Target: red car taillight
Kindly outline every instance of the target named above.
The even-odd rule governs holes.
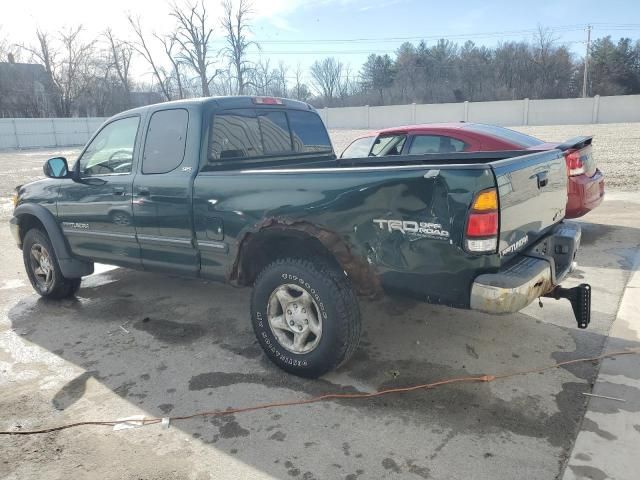
[[[565,157],[569,176],[574,176],[581,175],[585,173],[585,169],[583,163],[581,159],[581,150],[570,149],[565,153]]]
[[[467,251],[475,253],[486,253],[493,252],[497,249],[498,226],[499,222],[498,213],[498,202],[496,189],[488,189],[478,193],[472,204],[468,218],[465,233],[465,245]]]

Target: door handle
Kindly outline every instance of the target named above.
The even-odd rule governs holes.
[[[115,187],[113,190],[114,195],[120,196],[124,196],[125,194],[125,189],[121,187]]]
[[[150,191],[148,189],[142,188],[137,191],[138,196],[148,196],[150,195]]]

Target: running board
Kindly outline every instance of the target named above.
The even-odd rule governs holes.
[[[591,318],[591,285],[583,283],[576,287],[570,288],[565,288],[558,286],[548,293],[543,296],[545,297],[549,297],[557,300],[563,298],[568,299],[571,303],[575,318],[580,329],[585,329],[589,325]]]

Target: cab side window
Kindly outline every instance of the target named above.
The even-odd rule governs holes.
[[[125,174],[132,172],[133,155],[140,118],[136,116],[113,121],[102,129],[86,148],[79,160],[79,168],[81,176],[87,176]]]
[[[156,174],[167,173],[177,168],[184,160],[188,121],[189,116],[187,110],[181,109],[170,109],[156,112],[152,115],[147,132],[142,163],[142,174]]]
[[[413,140],[409,149],[409,154],[445,153],[458,152],[463,152],[466,145],[463,141],[448,136],[432,135],[416,135]]]

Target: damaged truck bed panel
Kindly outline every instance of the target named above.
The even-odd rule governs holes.
[[[337,159],[322,121],[311,105],[291,100],[257,97],[226,97],[170,102],[124,112],[107,121],[85,147],[72,169],[64,158],[49,159],[44,170],[48,179],[21,186],[16,191],[11,229],[24,256],[26,270],[37,293],[57,299],[74,293],[95,262],[217,280],[255,287],[251,308],[255,333],[268,356],[281,367],[298,375],[317,376],[344,363],[356,348],[361,327],[355,294],[376,298],[384,292],[397,292],[430,302],[500,314],[517,311],[541,295],[570,299],[582,326],[588,324],[588,288],[573,292],[557,286],[571,268],[580,240],[579,229],[563,223],[567,195],[564,157],[558,149],[539,152],[499,152],[490,157],[468,153],[382,157],[363,160]]]

